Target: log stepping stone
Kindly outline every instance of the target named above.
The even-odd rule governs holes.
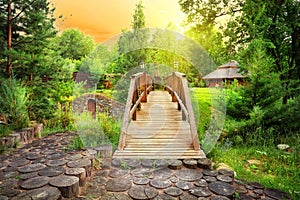
[[[20,177],[22,180],[25,180],[36,177],[38,176],[38,172],[33,172],[29,173],[21,174]]]
[[[30,163],[30,161],[24,158],[19,160],[13,161],[11,161],[8,166],[13,167],[20,167],[26,165]]]
[[[44,157],[45,156],[37,152],[30,152],[27,156],[26,158],[29,160],[34,160],[39,159]]]
[[[188,169],[186,170],[181,170],[176,172],[176,176],[181,180],[186,181],[196,181],[202,178],[203,174],[200,172],[194,169]]]
[[[16,167],[8,167],[3,170],[5,172],[11,172],[16,171],[19,169]]]
[[[134,169],[140,166],[141,166],[141,161],[136,159],[128,159],[121,161],[121,168],[122,166],[122,165],[129,168],[130,169]]]
[[[230,200],[230,199],[224,196],[216,195],[217,196],[213,196],[209,199],[212,200]]]
[[[184,194],[180,196],[179,199],[182,200],[197,200],[199,199],[195,196],[190,194]]]
[[[200,158],[199,160],[198,158],[197,164],[198,168],[205,169],[212,169],[212,161],[210,159],[204,158]]]
[[[0,180],[3,180],[11,178],[16,178],[14,177],[18,176],[19,173],[17,171],[13,171],[11,172],[6,172],[0,173]]]
[[[44,187],[27,191],[20,194],[12,198],[11,200],[21,200],[19,199],[26,200],[57,200],[61,199],[61,193],[57,188],[49,186],[44,186]]]
[[[107,179],[103,177],[97,177],[93,179],[96,181],[97,186],[105,186],[107,181]]]
[[[62,176],[58,176],[51,179],[50,184],[52,186],[57,187],[60,191],[63,197],[68,198],[76,197],[79,193],[79,178],[74,176],[60,175]]]
[[[91,160],[89,159],[84,158],[86,159],[81,159],[73,161],[69,161],[67,164],[68,167],[73,168],[83,168],[87,171],[86,172],[87,177],[91,176]]]
[[[170,176],[170,180],[172,183],[176,183],[179,182],[179,178],[174,176],[172,176],[171,178]]]
[[[256,189],[264,189],[264,186],[261,184],[257,182],[251,182],[247,184],[249,185]]]
[[[233,178],[229,176],[223,175],[219,175],[215,178],[217,178],[217,180],[228,183],[232,183],[233,182]]]
[[[111,179],[107,182],[106,189],[107,191],[114,192],[122,192],[128,190],[131,186],[132,184],[130,180],[123,178],[113,178],[115,179]]]
[[[131,174],[136,177],[147,177],[151,175],[152,173],[152,169],[146,168],[136,168],[138,169],[131,170]]]
[[[22,173],[26,173],[38,171],[46,167],[46,165],[39,163],[35,163],[37,164],[29,164],[22,167],[18,168],[18,171]]]
[[[64,167],[60,166],[56,167],[47,167],[41,170],[40,170],[38,174],[41,176],[45,176],[52,177],[60,175],[64,173],[65,171]]]
[[[11,188],[2,188],[0,192],[0,198],[3,194],[4,197],[13,197],[19,194],[20,194],[20,190],[19,189]],[[9,198],[5,198],[3,199],[7,199]]]
[[[194,183],[197,187],[208,187],[208,184],[206,180],[202,179],[199,180]]]
[[[245,186],[240,185],[236,188],[236,192],[240,194],[245,194],[249,191],[245,188]]]
[[[207,181],[209,183],[211,183],[217,181],[216,177],[210,176],[204,176],[203,179]]]
[[[51,166],[55,167],[56,166],[60,166],[65,165],[68,161],[64,159],[59,159],[57,160],[48,160],[46,163],[47,166]]]
[[[264,191],[261,189],[254,189],[253,192],[258,195],[263,195]]]
[[[286,200],[291,199],[289,195],[286,193],[282,191],[275,189],[267,188],[263,190],[265,191],[264,192],[267,196],[277,200],[281,200],[286,199]]]
[[[170,180],[166,179],[154,179],[150,181],[150,185],[154,187],[155,188],[159,189],[163,189],[168,187],[172,185],[170,184],[172,184]]]
[[[131,198],[138,200],[143,200],[152,199],[158,195],[158,191],[155,189],[151,187],[147,186],[133,186],[133,187],[129,189],[128,194]]]
[[[112,146],[110,145],[102,145],[100,146],[94,148],[94,149],[96,152],[96,154],[100,155],[100,158],[111,158],[112,156]]]
[[[48,155],[55,154],[57,152],[54,150],[45,150],[40,152],[43,153],[41,154]]]
[[[199,188],[194,188],[189,190],[189,193],[195,196],[200,197],[207,197],[211,195],[212,194],[210,190],[207,188],[201,187],[197,187]]]
[[[164,168],[168,166],[169,162],[169,161],[162,159],[157,159],[153,161],[153,168]]]
[[[141,165],[144,167],[151,168],[153,168],[155,160],[151,159],[145,159],[141,161]]]
[[[79,178],[79,186],[85,186],[86,182],[86,173],[84,168],[68,168],[65,170],[65,174],[68,175],[75,176]]]
[[[131,200],[131,198],[127,195],[123,193],[106,193],[105,195],[101,197],[101,200]]]
[[[197,167],[197,161],[193,159],[186,159],[182,161],[184,162],[183,163],[186,168],[192,169],[196,169]]]
[[[50,178],[46,176],[36,176],[38,177],[31,178],[24,181],[21,185],[22,188],[27,189],[32,189],[39,188],[48,184],[50,180]]]
[[[180,170],[182,168],[183,164],[181,160],[173,160],[169,161],[168,169],[169,168],[175,170]]]
[[[52,160],[61,159],[66,157],[66,154],[64,153],[54,153],[56,154],[51,154],[46,156],[48,160]]]
[[[213,192],[218,195],[229,197],[232,197],[233,193],[234,195],[235,189],[232,185],[231,185],[227,183],[218,181],[216,181],[209,184],[209,189]]]
[[[128,170],[117,169],[113,169],[109,172],[109,176],[113,178],[117,178],[125,176],[129,174],[131,172]]]
[[[149,179],[147,178],[139,178],[135,177],[133,180],[133,183],[137,185],[147,185],[149,183]]]
[[[67,156],[66,159],[71,161],[72,159],[73,161],[76,160],[83,158],[81,157],[83,156],[79,154],[75,154],[73,155]]]
[[[171,196],[172,196],[176,197],[181,195],[182,193],[183,195],[183,192],[180,188],[176,187],[170,187],[166,189],[165,188],[165,193]]]
[[[173,197],[167,194],[159,194],[153,199],[156,200],[175,200],[178,198],[174,197]]]
[[[31,161],[31,164],[37,164],[38,163],[45,164],[45,163],[47,160],[46,159],[42,157],[43,158],[41,158],[34,160]]]
[[[218,170],[219,173],[226,176],[234,177],[234,171],[233,171],[229,169],[222,169]]]
[[[201,172],[206,176],[217,176],[219,174],[218,171],[214,170],[208,170],[206,169]]]
[[[175,182],[176,187],[177,187],[183,190],[188,190],[194,188],[194,185],[190,182],[184,182],[180,181],[176,183]]]
[[[112,166],[117,167],[121,167],[121,161],[123,160],[115,158],[114,159],[113,158],[111,162]]]
[[[160,169],[154,170],[153,173],[154,178],[159,178],[163,179],[163,178],[167,179],[171,177],[173,175],[173,171],[170,169],[166,168],[162,168]]]

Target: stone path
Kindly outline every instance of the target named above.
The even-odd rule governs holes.
[[[97,163],[93,155],[95,151],[67,151],[67,145],[74,134],[56,134],[35,141],[6,155],[0,155],[0,200],[12,199],[49,200],[65,199],[84,200],[97,199],[108,200],[147,199],[162,200],[169,199],[192,200],[196,199],[201,200],[205,199],[216,200],[239,199],[243,200],[254,199],[263,199],[267,200],[278,199],[288,199],[288,194],[275,189],[266,188],[261,184],[254,182],[250,183],[243,180],[235,179],[232,171],[225,169],[217,171],[211,169],[211,161],[207,159],[198,161],[192,160],[152,160],[134,159],[130,160],[108,159],[102,160],[101,169],[92,169]]]

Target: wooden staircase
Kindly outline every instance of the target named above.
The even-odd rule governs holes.
[[[128,126],[125,138],[125,148],[116,150],[113,156],[114,158],[131,159],[173,159],[204,158],[206,154],[201,150],[196,150],[193,146],[193,140],[191,132],[190,125],[187,120],[182,120],[182,111],[178,110],[178,102],[172,102],[172,96],[166,91],[151,91],[147,98],[147,103],[141,103],[141,109],[136,112],[136,120],[131,120]]]

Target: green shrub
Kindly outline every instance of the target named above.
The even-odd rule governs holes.
[[[28,126],[29,120],[28,113],[29,101],[26,88],[24,87],[22,83],[18,83],[15,79],[2,79],[4,80],[0,80],[1,85],[0,88],[0,92],[1,96],[0,101],[0,113],[8,119],[11,125],[12,130],[13,129],[21,129],[27,126]]]

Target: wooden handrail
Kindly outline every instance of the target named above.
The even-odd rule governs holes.
[[[152,78],[149,74],[142,72],[132,75],[129,89],[128,94],[128,96],[125,108],[122,127],[121,129],[121,133],[118,148],[121,150],[123,150],[125,146],[125,140],[128,127],[130,120],[136,120],[136,112],[139,107],[141,102],[147,102],[147,94],[153,89],[153,82]]]
[[[174,102],[178,102],[178,109],[183,111],[182,114],[182,119],[188,121],[190,125],[191,134],[193,141],[193,146],[195,150],[200,150],[200,145],[199,145],[197,129],[195,121],[194,113],[192,107],[192,103],[190,97],[187,79],[185,74],[177,72],[173,72],[172,74],[167,77],[166,78],[166,84],[165,88],[172,96],[172,101]]]

